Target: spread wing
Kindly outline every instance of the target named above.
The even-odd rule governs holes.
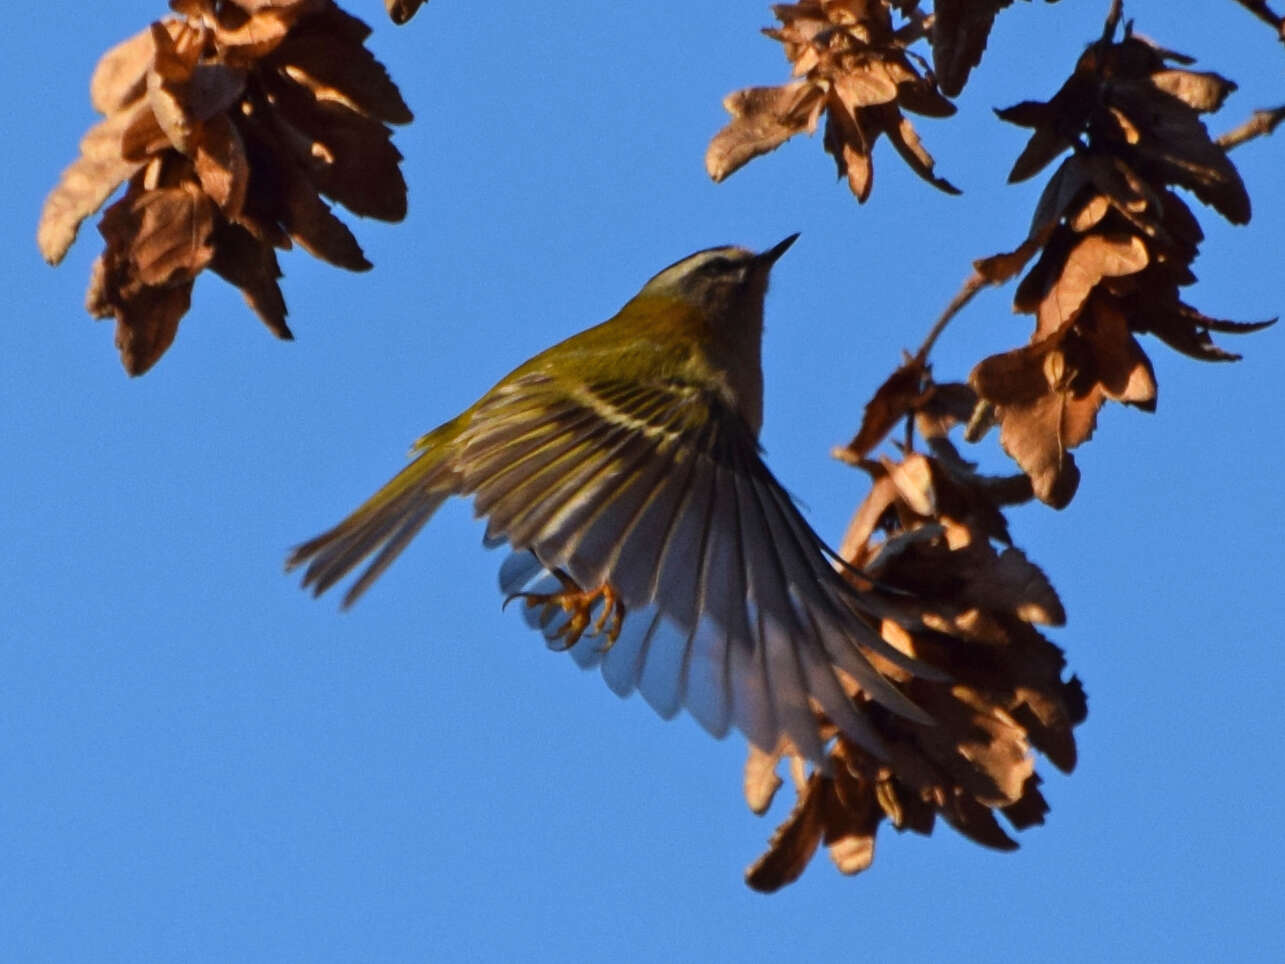
[[[811,704],[817,704],[848,736],[882,756],[882,745],[860,709],[846,697],[835,673],[838,667],[855,679],[870,698],[916,720],[928,718],[869,663],[867,650],[918,669],[860,619],[861,597],[833,567],[831,554],[763,463],[752,431],[713,390],[678,382],[598,382],[570,391],[541,374],[525,376],[483,400],[461,435],[452,466],[461,492],[474,494],[477,513],[489,517],[487,540],[506,541],[518,552],[502,567],[501,584],[510,592],[548,580],[550,570],[561,570],[586,590],[609,583],[628,610],[618,642],[603,654],[601,639],[584,639],[572,650],[583,665],[600,661],[605,679],[622,696],[637,688],[662,715],[671,716],[684,706],[715,736],[734,726],[760,747],[771,749],[782,732],[814,760],[824,757]]]

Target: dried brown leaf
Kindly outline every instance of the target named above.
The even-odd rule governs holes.
[[[721,181],[753,158],[773,150],[790,137],[805,130],[813,130],[824,103],[824,94],[808,81],[796,81],[781,87],[757,87],[744,89],[728,95],[722,104],[734,119],[713,138],[706,153],[705,162],[707,173],[714,181]]]
[[[281,222],[293,240],[314,256],[337,266],[356,271],[368,270],[372,267],[351,231],[331,210],[310,183],[297,174],[288,178],[284,199],[286,207],[281,216]]]
[[[945,179],[935,174],[935,160],[924,148],[909,119],[897,113],[897,124],[888,126],[885,131],[890,141],[914,172],[931,184],[946,193],[956,195],[962,193],[959,189]]]
[[[126,250],[133,274],[144,286],[164,286],[194,279],[214,255],[210,239],[214,229],[215,210],[209,199],[190,181],[175,187],[147,190],[135,195],[133,191],[105,213],[100,229],[110,249]]]
[[[1032,773],[1028,778],[1023,788],[1022,794],[1016,803],[1002,807],[1001,811],[1016,829],[1021,830],[1045,823],[1044,818],[1051,809],[1038,789],[1041,781],[1037,774]]]
[[[971,70],[980,63],[995,16],[1000,9],[1010,4],[1013,0],[936,0],[933,6],[934,18],[931,37],[934,69],[941,89],[948,96],[955,97],[961,92]]]
[[[844,143],[837,158],[843,176],[845,176],[850,189],[859,202],[863,203],[869,198],[873,184],[873,168],[872,161],[868,153],[864,153],[849,143]]]
[[[190,305],[193,280],[213,257],[211,238],[217,210],[194,182],[185,179],[171,187],[149,187],[141,176],[135,176],[126,195],[106,210],[99,226],[107,245],[93,272],[85,307],[96,317],[115,316],[117,323],[116,340],[126,372],[136,376],[148,370],[171,345],[181,318]]]
[[[117,318],[115,343],[120,353],[122,364],[129,375],[138,376],[149,370],[171,345],[175,337],[179,322],[190,306],[193,282],[188,282],[168,287],[143,287],[117,304],[115,313]]]
[[[1064,365],[1060,338],[1051,337],[985,358],[975,366],[969,378],[970,384],[979,396],[997,405],[1018,405],[1033,402],[1063,384]]]
[[[992,612],[1009,614],[1024,622],[1056,626],[1065,624],[1066,614],[1058,595],[1042,570],[1028,559],[1020,549],[1008,547],[1000,553],[995,563],[982,575],[971,581],[966,598],[960,600],[962,604],[975,606]]]
[[[995,17],[998,11],[1010,5],[1013,0],[935,0],[933,7],[933,22],[931,33],[934,67],[940,87],[947,96],[955,97],[962,91],[971,70],[979,64]]]
[[[854,875],[868,868],[873,864],[875,845],[875,835],[873,830],[867,832],[855,827],[851,831],[840,835],[827,844],[829,853],[837,869],[845,875]]]
[[[924,363],[913,358],[900,365],[877,390],[865,407],[862,422],[857,434],[842,451],[845,461],[855,462],[865,457],[899,421],[925,401],[931,390],[926,383],[927,373]]]
[[[874,61],[863,66],[866,68],[836,74],[832,79],[834,93],[846,109],[854,113],[861,108],[885,104],[896,99],[898,92],[897,84],[889,74],[882,61]]]
[[[1172,348],[1192,358],[1205,361],[1237,361],[1241,356],[1223,349],[1214,344],[1209,333],[1213,331],[1235,334],[1243,334],[1261,330],[1274,324],[1276,319],[1251,323],[1239,323],[1211,318],[1180,300],[1175,290],[1163,291],[1143,290],[1120,299],[1121,309],[1133,331],[1153,333]]]
[[[868,544],[881,519],[896,500],[896,488],[881,468],[870,491],[854,513],[838,549],[840,557],[860,567],[865,566],[869,560],[867,552]]]
[[[1091,178],[1086,155],[1074,154],[1059,166],[1046,185],[1036,205],[1028,234],[1028,242],[1036,237],[1049,231],[1061,220],[1077,199]]]
[[[193,21],[212,26],[221,60],[233,67],[251,67],[272,53],[301,21],[311,15],[316,15],[332,4],[327,0],[241,0],[233,4],[216,0],[171,0],[171,7]]]
[[[980,844],[1004,851],[1011,851],[1017,849],[1017,843],[1003,831],[990,808],[963,793],[957,793],[952,796],[947,805],[941,811],[943,818],[962,834]]]
[[[89,129],[80,144],[81,156],[65,169],[58,183],[46,199],[37,228],[37,243],[44,258],[51,264],[59,264],[74,240],[82,221],[97,210],[122,182],[133,175],[140,165],[138,161],[126,161],[121,154],[122,137],[130,119],[125,113],[115,113]]]
[[[201,52],[200,44],[194,42],[193,31],[186,31],[173,39],[161,23],[153,23],[150,28],[154,49],[153,61],[147,75],[146,100],[156,122],[171,145],[183,154],[190,154],[194,125],[199,122],[192,116],[187,100],[187,86]]]
[[[832,95],[828,100],[827,121],[823,138],[824,147],[835,159],[839,176],[847,179],[851,191],[861,204],[869,198],[873,182],[873,169],[869,154],[874,138],[867,135],[856,117],[848,112],[841,103],[836,107],[837,98]]]
[[[248,304],[274,335],[289,341],[293,336],[285,321],[287,310],[278,282],[281,272],[272,246],[259,241],[241,226],[224,222],[217,228],[213,240],[214,256],[210,264],[210,269],[241,290]]]
[[[1249,222],[1251,211],[1250,200],[1238,172],[1223,149],[1214,142],[1195,110],[1178,98],[1144,84],[1118,84],[1112,90],[1112,101],[1138,126],[1140,137],[1133,149],[1145,175],[1164,183],[1177,184],[1187,188],[1233,223],[1240,224]]]
[[[1073,211],[1069,213],[1065,223],[1071,230],[1077,233],[1086,233],[1099,224],[1111,209],[1111,200],[1104,195],[1098,194],[1092,194],[1085,198],[1081,204]]]
[[[898,463],[886,458],[880,460],[900,499],[914,514],[928,518],[935,517],[938,513],[934,476],[929,459],[918,453],[911,453]]]
[[[1037,331],[1039,336],[1044,336],[1063,327],[1077,317],[1090,293],[1105,278],[1114,278],[1141,272],[1150,261],[1145,243],[1135,235],[1095,234],[1086,236],[1074,243],[1055,282],[1042,299],[1037,309]]]
[[[1029,261],[1046,243],[1048,234],[1052,230],[1049,226],[1042,236],[1031,236],[1015,250],[975,260],[973,264],[974,269],[991,284],[1003,284],[1019,273]]]
[[[1210,112],[1219,110],[1228,96],[1237,89],[1237,84],[1213,72],[1199,72],[1176,69],[1166,69],[1150,74],[1150,81],[1156,88],[1182,101],[1199,112]]]
[[[949,777],[959,792],[987,808],[1003,806],[1019,799],[1025,782],[1034,771],[1034,763],[1023,729],[978,691],[958,683],[948,690],[937,690],[940,699],[930,706],[936,722],[934,733],[921,735],[920,743],[940,771]]]
[[[239,216],[245,203],[251,171],[244,144],[234,123],[225,115],[218,115],[202,126],[193,155],[194,170],[203,190],[228,218],[234,219]]]
[[[149,103],[143,101],[127,117],[128,122],[121,136],[119,149],[125,160],[137,163],[152,161],[172,146],[166,133],[161,127]]]
[[[970,531],[1006,544],[1011,542],[1006,520],[999,506],[1026,502],[1033,496],[1027,476],[993,477],[978,474],[976,465],[963,460],[945,436],[929,440],[933,456],[931,461],[932,489],[937,519],[967,527]]]
[[[265,67],[276,67],[307,88],[320,99],[331,99],[389,124],[405,124],[413,120],[413,115],[382,63],[360,41],[370,32],[363,22],[332,5],[328,5],[318,13],[304,20],[265,60]]]
[[[310,178],[321,192],[342,204],[355,214],[387,221],[400,221],[407,211],[407,188],[400,166],[402,155],[392,143],[390,130],[380,122],[332,101],[317,100],[309,91],[293,84],[274,84],[270,86],[277,109],[278,131],[288,131],[288,140],[297,158],[308,170]]]
[[[800,877],[821,842],[823,830],[822,798],[824,791],[821,774],[815,771],[799,795],[794,808],[788,818],[774,832],[767,852],[746,870],[746,882],[751,888],[763,892],[772,892]]]
[[[747,804],[752,812],[758,815],[764,814],[769,808],[782,781],[776,770],[780,761],[780,753],[766,753],[751,742],[748,746],[748,757],[745,765],[743,791]]]
[[[401,25],[407,23],[427,0],[385,0],[385,5],[391,20],[396,24]]]
[[[1019,687],[1015,692],[1020,701],[1012,710],[1014,718],[1024,726],[1032,745],[1064,773],[1074,769],[1077,761],[1077,751],[1072,729],[1087,718],[1087,699],[1079,679],[1073,676],[1069,681],[1061,685],[1052,697],[1034,689]]]
[[[90,81],[90,96],[93,107],[101,114],[109,115],[142,97],[146,89],[146,74],[154,54],[154,45],[150,28],[143,30],[107,51],[100,59]]]
[[[1080,472],[1062,440],[1069,414],[1070,400],[1062,392],[1050,392],[1030,402],[1004,406],[1002,410],[1001,444],[1005,450],[1023,469],[1031,479],[1033,491],[1038,499],[1055,508],[1063,508],[1070,502],[1078,485]],[[1076,419],[1082,435],[1083,419]]]
[[[1155,410],[1157,387],[1151,363],[1128,329],[1128,321],[1113,299],[1095,299],[1092,309],[1084,314],[1078,329],[1092,357],[1091,366],[1086,366],[1107,397],[1148,410]]]
[[[857,874],[873,863],[876,831],[882,815],[869,782],[860,780],[844,765],[835,768],[829,792],[823,802],[824,840],[832,860],[839,871],[847,875]]]
[[[944,436],[953,426],[967,423],[978,401],[975,391],[968,384],[957,382],[934,383],[932,394],[918,406],[916,412],[916,428],[923,437],[932,441]]]
[[[1055,129],[1042,127],[1034,132],[1010,171],[1008,178],[1009,183],[1017,183],[1031,177],[1058,156],[1072,146],[1073,140]]]
[[[958,109],[953,102],[946,98],[929,78],[921,77],[907,65],[903,68],[910,76],[898,84],[897,93],[897,105],[900,109],[932,118],[942,118],[954,116]]]

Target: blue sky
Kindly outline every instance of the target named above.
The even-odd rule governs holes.
[[[1247,357],[1235,366],[1200,365],[1149,341],[1161,391],[1156,415],[1110,407],[1078,459],[1086,477],[1070,509],[1015,511],[1014,538],[1052,576],[1071,618],[1055,636],[1090,692],[1077,772],[1067,778],[1042,765],[1053,814],[1010,855],[985,851],[941,827],[930,840],[883,830],[872,871],[843,879],[821,855],[797,884],[769,898],[748,891],[740,877],[789,806],[786,792],[766,820],[750,815],[741,798],[742,741],[712,742],[689,717],[665,724],[638,698],[622,702],[498,606],[496,566],[465,503],[450,503],[353,612],[308,597],[281,569],[286,548],[336,521],[399,467],[407,445],[539,348],[610,315],[656,270],[695,249],[731,241],[761,248],[796,230],[803,236],[775,270],[765,346],[767,460],[832,540],[864,493],[864,478],[826,455],[853,433],[868,394],[925,332],[978,257],[1016,245],[1043,182],[1002,184],[1026,134],[991,119],[990,108],[1052,94],[1100,23],[1106,3],[1017,4],[1005,12],[954,119],[917,124],[942,173],[966,192],[948,199],[910,175],[886,143],[876,151],[874,198],[859,208],[815,140],[799,139],[714,186],[700,163],[730,89],[785,78],[766,3],[433,3],[396,29],[375,0],[351,0],[418,118],[397,136],[412,194],[404,224],[354,224],[375,271],[352,276],[295,252],[282,258],[295,344],[277,343],[222,281],[203,279],[172,351],[142,380],[122,374],[108,324],[89,321],[81,300],[98,238],[90,225],[61,268],[45,267],[32,243],[39,205],[91,121],[87,81],[98,54],[164,11],[160,3],[120,0],[106,13],[52,0],[9,24],[0,69],[9,92],[4,344],[0,364],[4,433],[0,649],[0,955],[7,959],[560,960],[611,955],[623,960],[917,958],[1186,960],[1280,958],[1285,881],[1281,527],[1281,331],[1222,342]],[[1256,206],[1252,225],[1235,229],[1196,205],[1207,236],[1190,301],[1214,316],[1253,320],[1283,311],[1280,136],[1234,154]],[[1242,83],[1213,130],[1285,100],[1280,43],[1232,2],[1134,0],[1139,30]],[[982,293],[935,350],[938,377],[962,377],[980,356],[1025,341],[1030,319],[1010,314],[1011,289]],[[992,469],[1005,465],[992,438],[972,452]]]

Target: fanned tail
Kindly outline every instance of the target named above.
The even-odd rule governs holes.
[[[456,419],[427,434],[415,444],[415,459],[343,521],[328,531],[294,548],[285,562],[287,571],[307,563],[302,585],[319,595],[341,580],[374,553],[374,558],[344,595],[342,608],[350,607],[394,560],[424,525],[447,497],[458,491],[458,478],[451,465],[451,444],[461,431],[460,419]]]

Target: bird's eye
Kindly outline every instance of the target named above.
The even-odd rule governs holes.
[[[711,276],[728,273],[733,270],[734,264],[732,260],[724,256],[715,256],[704,262],[699,268],[700,272]]]

